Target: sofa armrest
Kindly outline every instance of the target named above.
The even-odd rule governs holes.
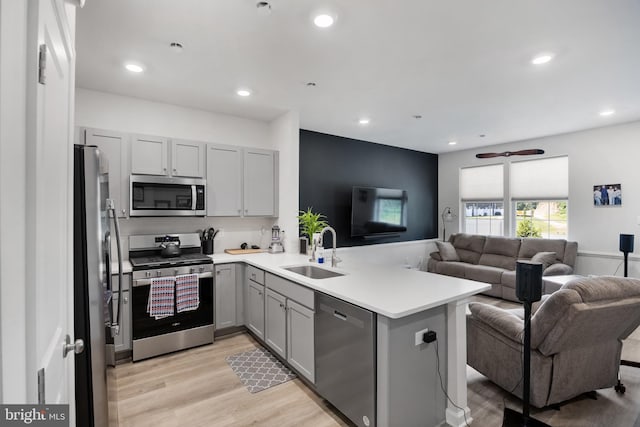
[[[543,276],[569,275],[573,274],[573,268],[567,264],[559,263],[555,263],[550,266],[543,271]]]
[[[440,251],[433,251],[435,252],[431,252],[430,255],[431,258],[437,261],[442,261],[442,258],[439,252]]]
[[[524,331],[524,323],[522,319],[506,310],[491,305],[480,303],[471,303],[469,307],[472,317],[495,330],[510,339],[518,343],[522,343]]]

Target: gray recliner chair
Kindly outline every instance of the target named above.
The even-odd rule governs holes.
[[[531,321],[531,404],[538,408],[562,402],[589,391],[616,386],[619,370],[622,341],[640,325],[640,280],[608,276],[574,279],[552,295],[545,295],[541,302],[534,304]],[[470,313],[467,317],[467,363],[502,388],[522,398],[522,360],[524,325],[522,309],[508,310],[481,303],[470,303]]]

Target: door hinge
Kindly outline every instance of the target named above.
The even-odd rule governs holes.
[[[45,74],[46,66],[46,56],[47,48],[45,44],[41,44],[39,47],[39,51],[38,72],[38,83],[45,85],[46,83],[46,78]]]
[[[38,384],[37,392],[37,396],[38,404],[40,405],[44,405],[45,403],[45,370],[46,369],[42,368],[37,371],[37,386]]]

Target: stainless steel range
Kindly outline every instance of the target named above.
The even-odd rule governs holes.
[[[167,353],[214,342],[214,308],[213,261],[208,256],[201,254],[200,236],[197,232],[192,234],[142,235],[129,237],[129,259],[132,266],[132,301],[133,361],[139,360]]]

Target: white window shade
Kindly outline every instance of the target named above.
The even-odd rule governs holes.
[[[503,183],[504,175],[502,163],[497,165],[465,168],[460,170],[460,197],[462,201],[487,201],[503,200],[504,185]]]
[[[559,157],[527,161],[515,162],[511,163],[510,172],[510,188],[512,200],[561,200],[568,199],[568,157]]]

